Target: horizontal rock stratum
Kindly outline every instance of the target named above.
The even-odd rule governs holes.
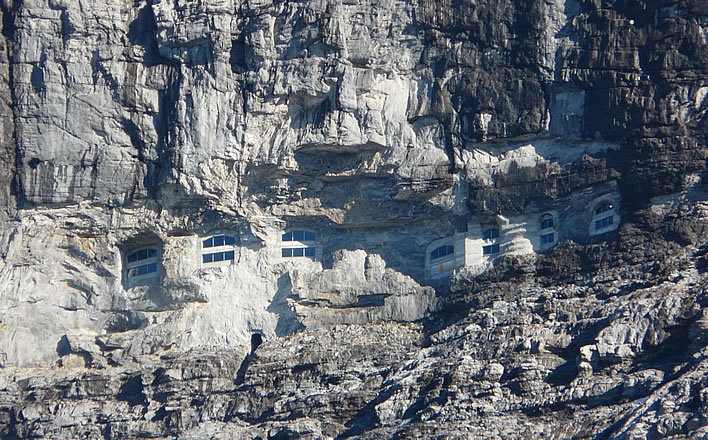
[[[0,5],[0,432],[1,438],[368,439],[408,438],[697,439],[708,436],[707,160],[708,8],[704,1],[514,0],[271,1],[267,0],[4,0]]]

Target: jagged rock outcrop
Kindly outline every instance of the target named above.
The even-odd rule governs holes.
[[[706,6],[703,1],[495,0],[282,1],[278,0],[3,0],[0,45],[0,433],[7,438],[548,438],[701,438],[706,435],[705,201],[707,80]],[[508,250],[474,248],[485,263],[433,280],[429,246],[437,240],[468,234],[471,221],[508,223]],[[554,211],[550,246],[540,248],[527,237],[547,210]],[[611,233],[596,228],[595,203],[602,198],[613,211]]]

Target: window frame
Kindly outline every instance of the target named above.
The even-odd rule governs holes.
[[[598,203],[593,211],[593,216],[598,216],[611,211],[614,213],[614,202],[610,201],[603,201],[599,203]]]
[[[501,249],[499,243],[495,243],[497,242],[491,244],[482,246],[482,253],[483,257],[488,257],[492,256],[497,255],[500,253]]]
[[[429,253],[431,262],[438,261],[445,258],[450,256],[454,257],[455,253],[454,244],[447,244],[439,246]],[[440,250],[444,250],[445,252],[444,254],[440,255]],[[437,252],[437,256],[435,255]]]
[[[305,228],[295,228],[286,229],[280,236],[279,246],[280,250],[280,258],[284,260],[303,259],[308,258],[312,260],[317,260],[317,239],[318,233],[313,230]]]
[[[482,239],[485,240],[494,240],[499,238],[500,236],[500,228],[497,226],[488,226],[483,229],[482,235]]]
[[[131,282],[135,280],[146,279],[159,276],[159,269],[160,249],[159,245],[155,244],[136,248],[124,253],[124,274],[126,281]],[[143,256],[140,255],[144,252]]]
[[[217,230],[208,235],[200,237],[200,263],[202,267],[218,267],[235,263],[236,234],[226,231]]]

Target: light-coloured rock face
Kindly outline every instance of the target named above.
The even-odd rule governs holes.
[[[435,91],[455,79],[449,69],[440,77],[433,62],[449,44],[448,35],[438,35],[441,47],[425,43],[426,25],[442,7],[397,1],[367,3],[309,2],[291,4],[213,1],[132,3],[30,1],[14,10],[13,78],[19,190],[25,208],[6,231],[8,252],[1,269],[6,282],[4,322],[13,322],[14,332],[0,336],[0,345],[8,366],[54,363],[59,356],[56,345],[66,334],[88,332],[110,345],[112,358],[137,357],[167,348],[185,350],[199,346],[245,346],[255,329],[271,336],[318,323],[422,318],[434,304],[431,293],[417,284],[424,282],[427,244],[460,228],[455,216],[466,216],[467,183],[485,164],[499,161],[501,168],[488,167],[490,175],[507,170],[512,162],[522,167],[537,166],[526,152],[562,151],[558,146],[511,145],[480,159],[450,141],[451,122],[440,117],[451,105]],[[308,298],[290,285],[288,265],[278,260],[278,231],[294,226],[311,228],[321,237],[317,256],[322,264],[295,264],[324,295],[336,295],[330,276],[346,272],[344,283],[355,283],[345,310],[328,317],[331,307],[309,311]],[[238,238],[233,264],[218,268],[201,268],[199,237],[231,226]],[[127,279],[126,255],[148,243],[160,252],[153,277]],[[333,257],[339,249],[362,250],[388,268],[383,273],[354,280],[355,269]],[[499,137],[499,115],[485,110],[452,123],[483,132],[483,138]],[[582,145],[569,156],[540,158],[547,163],[568,163],[594,147]],[[458,165],[467,170],[461,174],[448,173]],[[526,126],[540,128],[544,124],[538,120]]]
[[[692,430],[698,422],[684,419],[691,397],[705,407],[705,386],[696,383],[705,362],[699,358],[685,381],[697,389],[684,392],[658,390],[678,373],[660,362],[633,369],[648,347],[662,345],[675,325],[703,341],[702,303],[687,293],[703,282],[706,148],[705,10],[699,0],[664,5],[568,0],[525,2],[506,0],[305,0],[294,2],[263,0],[8,0],[1,2],[0,71],[0,357],[2,402],[33,401],[31,387],[43,390],[37,405],[0,407],[0,436],[200,438],[202,432],[269,438],[391,437],[409,421],[420,438],[432,435],[416,423],[451,422],[450,436],[479,436],[486,428],[500,437],[568,437],[600,432],[608,427],[591,418],[582,429],[513,431],[535,411],[595,398],[619,385],[611,370],[617,364],[627,384],[623,399],[671,395],[677,403],[662,406],[661,426],[650,416],[656,399],[625,408],[621,435],[641,435],[643,423],[658,425],[648,437]],[[124,412],[131,421],[113,428],[64,431],[70,417],[107,420]],[[307,374],[310,363],[325,366],[302,384],[277,380],[282,363]],[[494,419],[508,428],[491,430],[475,415],[517,413]],[[92,394],[115,402],[102,413],[83,398]],[[234,241],[206,249],[203,241],[223,233]],[[338,346],[331,351],[306,349],[315,337]],[[676,260],[660,261],[661,252],[677,251],[676,243],[689,250]],[[49,403],[73,396],[80,405],[70,410]],[[179,383],[179,403],[165,404],[172,383]],[[312,239],[284,239],[292,230],[313,233]],[[260,337],[267,341],[262,360],[252,353]],[[38,380],[27,367],[58,373]],[[93,372],[66,386],[73,371]],[[186,397],[194,386],[205,392],[193,402]],[[230,398],[235,385],[255,392]],[[604,304],[641,287],[643,294]],[[344,416],[328,412],[344,400]],[[499,237],[484,237],[490,225],[499,229]],[[524,277],[537,277],[539,285],[529,289]],[[428,380],[433,371],[445,371],[440,381]],[[201,355],[209,372],[199,376]],[[364,366],[346,365],[349,354]],[[464,431],[471,420],[480,431]]]

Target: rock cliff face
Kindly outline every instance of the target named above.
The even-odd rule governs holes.
[[[0,432],[3,438],[633,438],[702,438],[708,435],[708,301],[706,294],[708,191],[705,187],[708,77],[708,8],[704,1],[500,0],[271,1],[267,0],[3,0],[0,50]],[[452,265],[432,263],[435,243],[450,245]]]

